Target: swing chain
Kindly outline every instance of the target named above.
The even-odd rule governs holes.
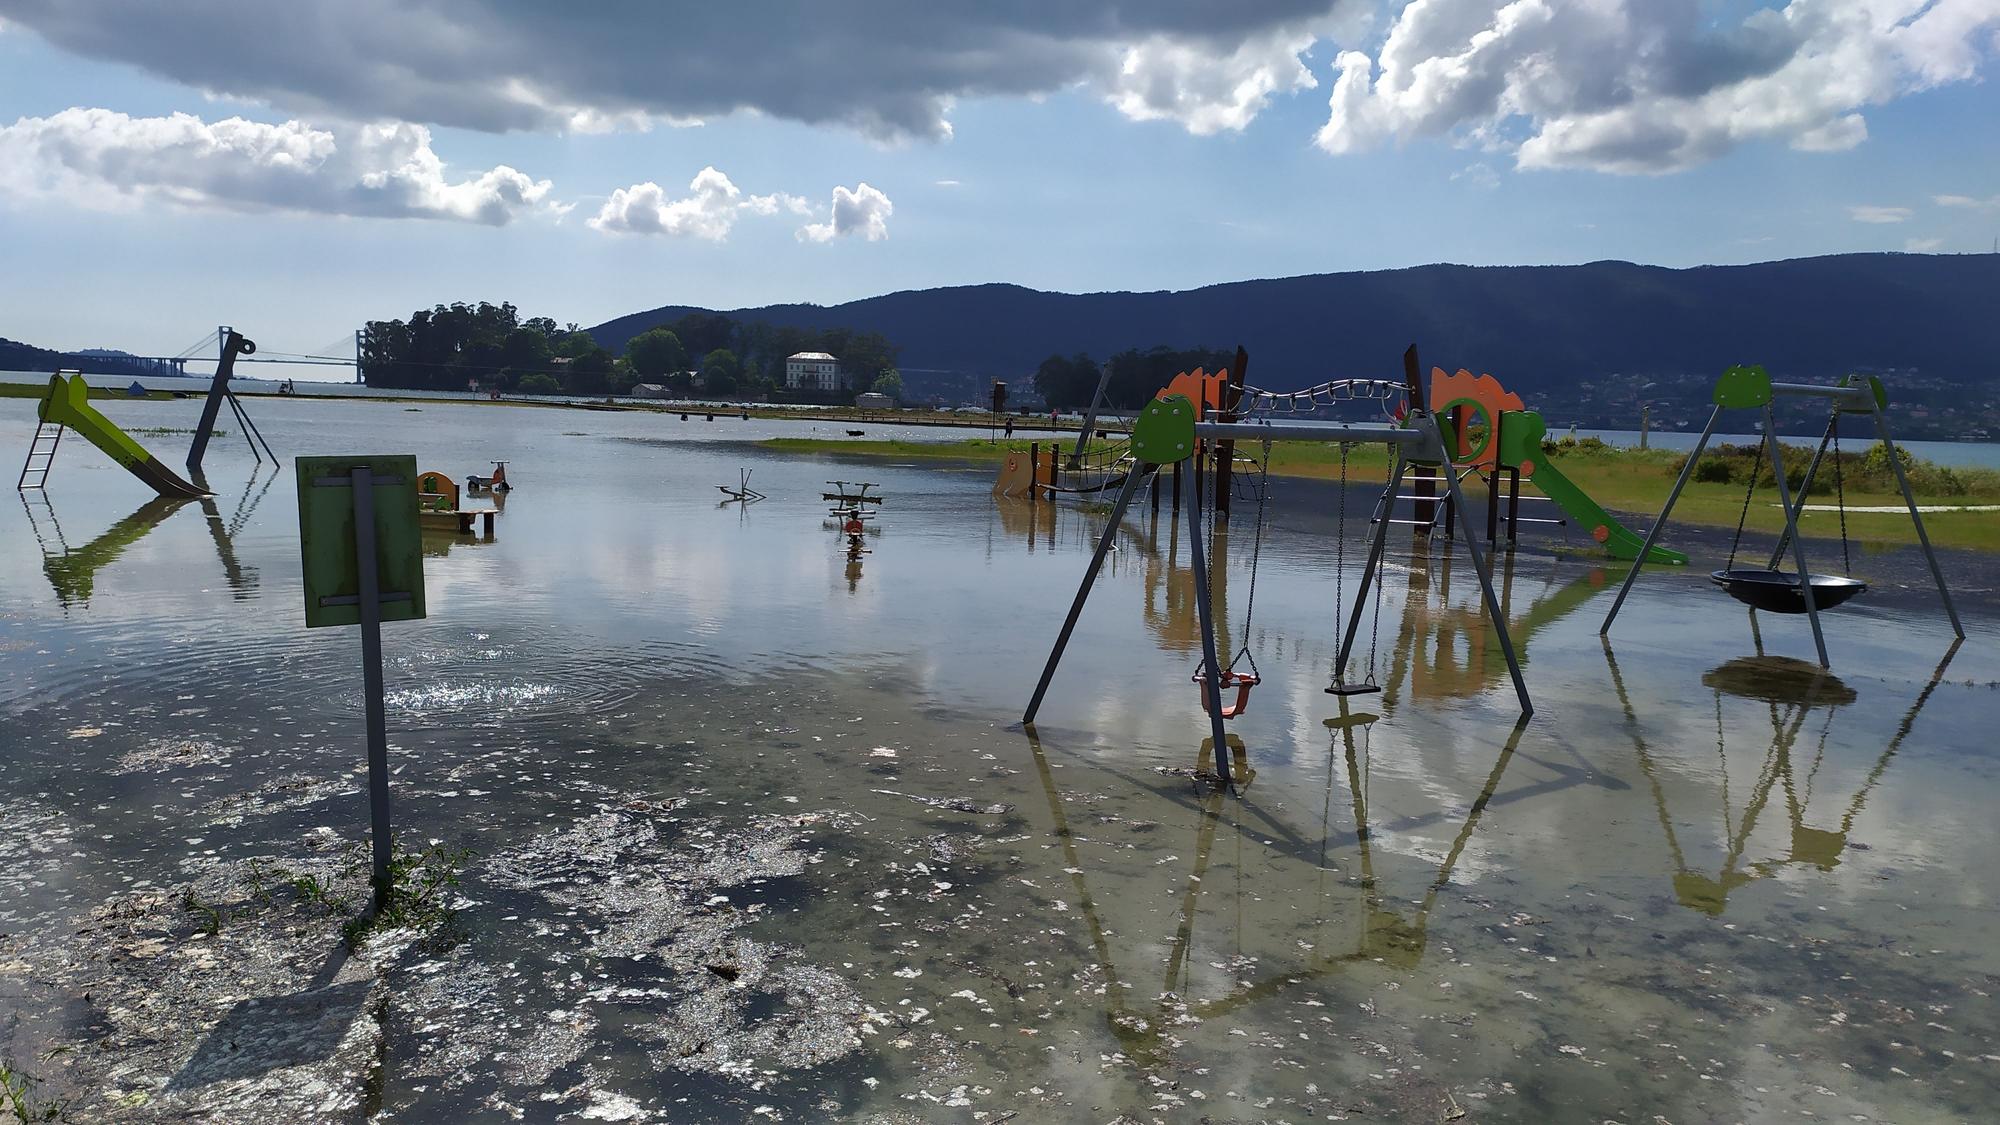
[[[1834,474],[1836,485],[1837,508],[1839,516],[1841,542],[1843,554],[1843,573],[1852,576],[1852,569],[1846,513],[1839,433],[1838,428],[1839,415],[1837,408],[1831,425],[1834,461]]]
[[[1761,463],[1762,450],[1752,458],[1750,478],[1733,538],[1725,570],[1733,570],[1741,539],[1747,523],[1747,517],[1761,470]]]
[[[1334,587],[1334,617],[1335,631],[1334,642],[1337,661],[1344,639],[1340,633],[1344,626],[1343,601],[1343,589],[1345,577],[1344,548],[1347,517],[1347,488],[1350,446],[1343,441],[1339,447],[1340,454],[1337,510],[1336,549],[1336,571]],[[1345,666],[1335,668],[1334,682],[1339,683],[1345,680]]]
[[[1262,442],[1262,458],[1259,475],[1259,498],[1254,532],[1250,582],[1246,602],[1241,649],[1231,661],[1228,670],[1233,673],[1239,660],[1247,660],[1253,676],[1260,676],[1254,657],[1250,650],[1252,626],[1261,556],[1261,547],[1268,501],[1268,473],[1272,447],[1272,440],[1266,437]]]

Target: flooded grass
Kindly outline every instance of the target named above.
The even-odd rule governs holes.
[[[1395,541],[1379,623],[1355,647],[1385,691],[1347,706],[1323,692],[1333,664],[1335,495],[1315,482],[1281,491],[1265,534],[1254,625],[1245,622],[1251,537],[1225,531],[1215,544],[1226,648],[1250,647],[1266,678],[1229,740],[1239,789],[1222,793],[1188,674],[1198,647],[1184,529],[1142,510],[1125,527],[1036,729],[1016,722],[1104,516],[1097,509],[996,504],[984,475],[918,466],[869,470],[889,499],[861,560],[823,523],[822,482],[853,467],[782,456],[657,417],[606,414],[590,435],[565,436],[553,415],[437,407],[421,421],[370,404],[256,403],[260,426],[281,450],[418,445],[421,465],[459,474],[504,456],[517,486],[494,542],[451,541],[425,560],[431,619],[386,628],[392,789],[409,909],[363,933],[365,813],[355,638],[299,627],[295,512],[232,445],[210,454],[219,514],[166,514],[79,577],[44,567],[142,503],[123,474],[82,457],[59,468],[46,505],[0,516],[0,1106],[66,1121],[1442,1121],[1983,1120],[2000,1097],[1993,762],[1983,753],[2000,667],[1993,577],[1971,553],[1946,554],[1971,639],[1952,650],[1921,561],[1905,551],[1868,555],[1874,589],[1828,620],[1833,675],[1817,672],[1802,620],[1750,616],[1704,580],[1727,541],[1694,535],[1695,566],[1646,573],[1606,647],[1595,632],[1620,573],[1560,537],[1523,543],[1498,573],[1539,715],[1522,728],[1467,565],[1440,546]],[[750,465],[771,501],[717,509],[712,488]],[[26,410],[0,415],[0,444],[33,430]]]

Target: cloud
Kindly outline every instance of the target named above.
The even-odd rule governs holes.
[[[1857,222],[1875,224],[1892,224],[1905,222],[1911,217],[1912,211],[1909,207],[1891,206],[1855,205],[1848,208],[1851,218]]]
[[[0,0],[0,13],[75,55],[124,63],[205,91],[264,101],[298,114],[427,122],[489,131],[574,129],[632,120],[696,121],[745,112],[810,123],[845,125],[884,140],[948,137],[950,106],[965,98],[1041,96],[1081,87],[1144,119],[1169,119],[1197,132],[1241,128],[1274,94],[1313,85],[1297,55],[1347,13],[1373,10],[1364,0],[1270,0],[1230,5],[1191,0],[1073,0],[1060,4],[915,4],[894,0],[778,0],[752,5],[553,5],[534,0],[286,0],[209,0],[193,5],[160,4],[155,0]]]
[[[1933,202],[1939,206],[1985,210],[2000,210],[2000,194],[1983,199],[1961,195],[1944,194],[1933,196]]]
[[[810,205],[800,197],[778,194],[746,197],[727,175],[712,166],[705,167],[690,181],[688,197],[672,199],[666,189],[651,181],[615,190],[587,225],[602,232],[625,234],[650,234],[695,238],[717,242],[725,240],[742,214],[774,215],[782,208],[799,213],[810,213]]]
[[[1482,161],[1474,163],[1452,173],[1449,179],[1455,182],[1463,180],[1471,187],[1488,190],[1498,187],[1499,177],[1491,166]]]
[[[183,112],[164,117],[133,117],[106,109],[70,108],[48,117],[24,117],[0,129],[0,194],[21,198],[59,197],[87,208],[114,209],[156,200],[190,208],[245,211],[280,211],[365,217],[446,219],[500,226],[535,210],[561,211],[549,198],[551,184],[502,165],[463,179],[449,179],[425,126],[399,123],[319,128],[295,120],[273,125],[234,117],[210,123]]]
[[[949,188],[955,188],[961,186],[961,181],[957,179],[940,179],[933,182],[935,186]]]
[[[1804,151],[1846,150],[1867,139],[1864,109],[1926,88],[1975,78],[2000,27],[2000,5],[1991,0],[1791,0],[1781,8],[1757,8],[1739,21],[1716,24],[1712,5],[1690,0],[1412,0],[1399,13],[1375,57],[1353,50],[1337,55],[1327,121],[1315,138],[1319,147],[1335,155],[1364,151],[1391,140],[1441,136],[1469,146],[1513,153],[1520,168],[1577,168],[1624,174],[1665,174],[1711,160],[1748,141],[1778,140]]]
[[[1318,82],[1299,58],[1319,37],[1310,25],[1277,28],[1245,38],[1232,47],[1160,35],[1126,48],[1116,71],[1103,82],[1106,100],[1128,117],[1139,121],[1170,120],[1199,136],[1227,130],[1241,131],[1264,109],[1273,94],[1313,88]]]
[[[1905,252],[1916,253],[1933,253],[1940,249],[1944,243],[1943,238],[1912,238],[1905,241]]]
[[[831,220],[825,223],[808,224],[796,232],[801,241],[826,242],[840,236],[859,235],[870,242],[888,238],[887,220],[893,213],[893,205],[887,194],[862,181],[852,190],[842,186],[834,187]]]

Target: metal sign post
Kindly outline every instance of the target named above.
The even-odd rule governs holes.
[[[361,626],[365,717],[372,840],[372,880],[376,910],[384,908],[390,890],[392,857],[380,623],[426,617],[414,456],[304,457],[296,461],[307,627]]]

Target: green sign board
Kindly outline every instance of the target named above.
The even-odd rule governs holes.
[[[354,469],[366,467],[370,478],[380,621],[416,620],[426,616],[415,460],[413,455],[353,456],[305,457],[295,459],[304,581],[305,614],[307,627],[349,626],[361,623],[359,600],[361,581],[355,508]]]

